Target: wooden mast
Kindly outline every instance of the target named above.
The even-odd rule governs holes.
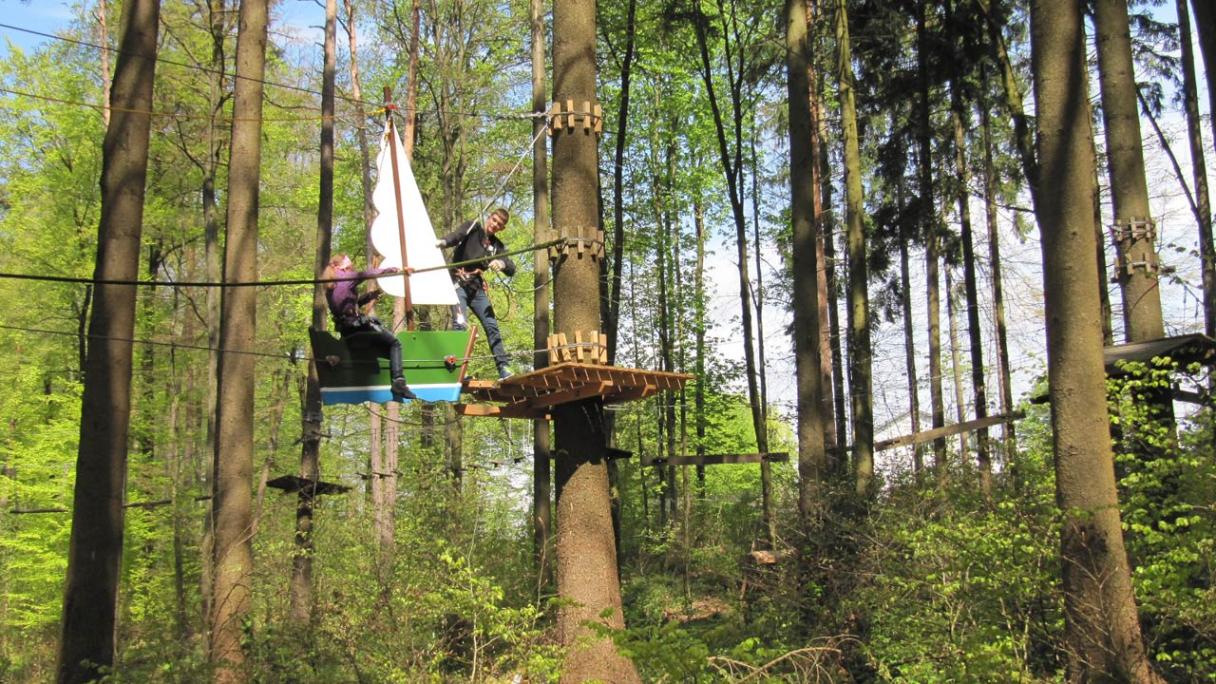
[[[403,297],[405,312],[406,330],[415,331],[415,324],[409,278],[405,273],[408,263],[403,211],[400,193],[400,180],[399,165],[396,149],[396,133],[393,118],[393,112],[397,107],[392,102],[392,94],[391,87],[385,86],[384,93],[387,127],[387,132],[390,136],[389,147],[392,169],[394,196],[395,201],[404,293]]]

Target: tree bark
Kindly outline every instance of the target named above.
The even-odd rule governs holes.
[[[787,88],[789,105],[793,287],[795,363],[798,399],[798,443],[799,509],[806,538],[811,540],[824,500],[822,484],[830,472],[825,450],[824,390],[821,361],[822,355],[820,278],[816,202],[816,123],[811,102],[811,57],[806,0],[785,0]]]
[[[737,82],[732,78],[731,101],[734,126],[734,152],[733,156],[726,138],[724,117],[719,106],[713,82],[712,65],[708,48],[708,20],[697,5],[694,23],[701,60],[701,73],[709,100],[715,128],[722,168],[727,181],[732,214],[736,230],[737,260],[745,366],[754,433],[758,450],[762,452],[768,451],[767,437],[760,400],[757,379],[753,325],[750,296],[751,287],[749,275],[747,237],[743,203],[738,186],[741,150],[742,104]],[[771,546],[775,538],[775,521],[772,513],[770,468],[766,461],[761,464],[762,516],[767,543]]]
[[[1209,113],[1216,112],[1216,3],[1211,0],[1191,0],[1191,6],[1194,12],[1195,23],[1199,36],[1200,48],[1203,59],[1205,72],[1208,85]],[[1213,129],[1213,148],[1216,149],[1216,116],[1211,116],[1210,123]]]
[[[916,359],[911,288],[910,263],[908,245],[913,239],[905,221],[901,219],[899,241],[901,292],[901,303],[903,314],[905,365],[908,384],[910,426],[912,433],[920,432],[920,403]],[[913,471],[918,480],[923,471],[923,451],[917,443],[913,448]],[[905,209],[902,180],[897,189],[897,204],[901,217]]]
[[[985,214],[988,233],[990,272],[997,347],[997,367],[1002,413],[1009,415],[1013,410],[1013,402],[1004,303],[1002,268],[997,207],[997,195],[998,179],[992,152],[992,131],[989,112],[986,101],[981,99],[980,110],[984,152],[984,180]],[[1013,421],[1003,424],[1005,465],[1012,470],[1016,486],[1018,475],[1017,466],[1016,433]],[[981,93],[986,92],[986,71],[982,78]]]
[[[939,239],[934,193],[931,152],[932,144],[932,130],[930,116],[930,87],[928,69],[927,0],[918,3],[917,21],[919,100],[917,130],[919,154],[920,199],[921,223],[926,245],[926,270],[929,337],[928,341],[929,353],[930,395],[933,429],[944,427],[944,403],[942,390],[941,339],[940,310]],[[934,439],[934,467],[939,484],[944,484],[948,477],[946,443],[944,438]]]
[[[1141,133],[1132,58],[1127,0],[1095,0],[1094,7],[1097,47],[1108,162],[1117,250],[1116,278],[1121,288],[1126,340],[1130,342],[1158,339],[1165,335],[1158,284],[1158,261],[1145,177]]]
[[[551,434],[549,421],[538,419],[533,422],[534,465],[533,472],[533,512],[534,556],[539,602],[541,590],[552,582],[552,550],[551,546],[552,512]],[[534,366],[538,370],[551,362],[545,351],[550,328],[549,315],[551,302],[549,294],[550,278],[548,253],[539,249],[534,255]],[[534,113],[543,113],[548,109],[545,71],[544,0],[530,0],[532,91],[532,104]],[[538,244],[549,241],[552,232],[549,224],[548,165],[546,144],[533,145],[533,186],[534,242]],[[609,363],[614,363],[614,331],[609,329]],[[534,137],[547,125],[547,121],[535,118],[533,126]],[[623,136],[623,123],[618,125],[617,136]],[[622,236],[617,234],[618,245],[623,241]],[[619,299],[619,285],[615,293]]]
[[[321,414],[322,406],[319,379],[314,359],[308,366],[302,427],[300,476],[313,484],[300,490],[297,503],[295,537],[295,552],[292,558],[292,576],[290,588],[290,613],[293,621],[306,629],[311,625],[314,605],[312,573],[313,550],[313,504],[315,496],[315,483],[319,481],[319,453],[321,437]],[[323,273],[330,259],[334,197],[334,132],[337,0],[326,0],[321,115],[319,193],[316,241],[315,273]],[[318,283],[314,288],[311,326],[318,331],[326,327],[327,306],[324,285]]]
[[[1188,139],[1195,189],[1195,210],[1199,235],[1203,290],[1203,304],[1206,336],[1216,337],[1216,248],[1213,244],[1212,217],[1200,118],[1197,99],[1197,77],[1195,69],[1195,58],[1190,29],[1190,21],[1186,0],[1176,0],[1183,78],[1183,97],[1188,127]],[[1207,13],[1214,14],[1212,0],[1207,0]],[[1216,21],[1216,16],[1209,16],[1208,21]]]
[[[950,83],[955,161],[958,185],[957,199],[963,255],[964,285],[969,341],[970,366],[975,418],[979,420],[988,416],[982,336],[979,306],[975,255],[970,207],[970,174],[966,153],[965,129],[968,124],[963,92],[963,57],[958,52],[957,26],[954,20],[952,2],[945,5],[951,13],[951,36],[955,70]],[[991,499],[992,468],[987,427],[976,431],[975,445],[981,492],[986,499]]]
[[[247,680],[245,626],[250,616],[253,555],[249,530],[251,523],[251,478],[253,456],[255,357],[246,352],[256,351],[256,290],[250,286],[225,289],[221,306],[220,360],[217,381],[217,436],[215,448],[215,477],[213,498],[215,575],[213,584],[211,660],[214,682],[241,682]],[[249,282],[257,280],[258,193],[260,172],[261,122],[268,16],[267,0],[242,0],[240,8],[229,181],[224,278],[226,282]]]
[[[123,533],[132,368],[132,342],[137,292],[130,286],[98,284],[90,321],[82,400],[79,448],[57,673],[58,682],[84,682],[96,679],[114,662],[118,592],[123,545]],[[121,37],[111,97],[112,114],[103,143],[103,166],[101,180],[101,213],[94,278],[101,280],[134,280],[138,274],[159,16],[159,0],[132,0],[124,5],[121,21]]]
[[[809,166],[811,189],[811,218],[815,244],[818,343],[819,347],[819,422],[823,432],[822,440],[826,467],[832,469],[832,461],[838,457],[832,455],[842,444],[838,443],[834,427],[835,420],[833,398],[831,392],[833,373],[830,328],[831,315],[829,307],[834,308],[835,301],[828,293],[832,267],[827,263],[828,239],[822,189],[827,172],[826,165],[827,154],[820,133],[822,122],[818,75],[815,66],[813,42],[810,35],[818,8],[815,0],[804,0],[803,16],[806,26],[801,35],[795,32],[792,37],[787,23],[787,50],[791,39],[799,44],[803,54],[797,58],[805,67],[808,104],[806,112],[808,130],[801,132],[808,136],[810,156],[805,161]],[[803,85],[790,82],[786,88],[797,87],[800,92]]]
[[[568,647],[561,681],[580,682],[595,678],[615,682],[639,682],[639,676],[631,661],[619,655],[610,639],[598,637],[583,623],[594,620],[620,629],[624,624],[611,514],[605,448],[602,400],[592,399],[553,408],[557,451],[557,576],[559,595],[567,601],[559,611],[558,627],[562,643]],[[595,0],[556,0],[553,13],[554,100],[594,100],[596,80],[595,53]],[[554,188],[553,223],[564,232],[570,226],[598,226],[597,194],[598,180],[596,137],[580,130],[560,132],[553,139]],[[575,331],[600,330],[600,282],[597,263],[587,255],[580,257],[571,253],[557,262],[554,280],[554,329],[572,339]]]
[[[1042,193],[1036,206],[1042,240],[1049,379],[1058,502],[1062,510],[1061,551],[1065,597],[1066,635],[1070,681],[1162,681],[1152,670],[1143,645],[1120,522],[1107,411],[1095,268],[1091,203],[1095,162],[1090,144],[1091,132],[1084,57],[1082,0],[1034,0],[1031,7],[1032,54],[1041,181],[1054,192]]]
[[[857,124],[854,81],[846,4],[844,0],[837,0],[836,33],[838,53],[838,71],[845,170],[847,242],[849,273],[850,334],[849,339],[850,392],[852,400],[853,436],[853,466],[856,479],[856,491],[859,496],[868,497],[874,494],[874,486],[871,348],[869,325],[868,276],[866,236],[862,218],[863,204],[859,134]]]
[[[206,281],[215,283],[222,278],[222,257],[219,236],[220,223],[218,215],[216,180],[222,161],[224,142],[221,130],[224,104],[228,97],[227,90],[226,40],[230,27],[231,15],[227,7],[227,0],[209,0],[207,4],[209,36],[211,43],[210,69],[208,73],[209,117],[206,130],[207,156],[204,161],[201,197],[204,228],[204,255]],[[206,426],[206,457],[214,454],[216,434],[217,379],[219,366],[221,291],[217,288],[206,288],[208,359],[205,406]],[[209,507],[200,544],[200,589],[203,615],[208,627],[205,631],[209,639],[214,569],[214,522],[213,509]],[[207,458],[205,485],[212,487],[214,481],[213,458]]]
[[[635,38],[636,0],[629,0],[626,15],[626,44],[621,70],[621,90],[615,135],[615,149],[613,173],[613,251],[610,292],[606,330],[608,337],[608,364],[615,364],[621,293],[624,243],[623,190],[624,159],[630,100],[630,83],[635,52]]]
[[[951,367],[956,409],[956,423],[962,423],[966,421],[966,403],[961,363],[961,355],[956,311],[957,289],[953,276],[953,268],[947,264],[945,271],[945,282],[949,345],[951,358]],[[968,437],[966,433],[959,433],[960,463],[965,467],[969,467],[968,448]]]

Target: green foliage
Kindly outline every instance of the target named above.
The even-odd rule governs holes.
[[[1129,556],[1133,566],[1133,582],[1151,650],[1165,675],[1183,681],[1195,673],[1206,672],[1216,679],[1216,623],[1210,607],[1216,596],[1216,524],[1211,505],[1216,482],[1216,467],[1209,456],[1213,423],[1210,408],[1175,423],[1171,412],[1161,410],[1161,398],[1167,396],[1178,371],[1176,363],[1160,358],[1149,364],[1125,364],[1108,385],[1115,440],[1122,518]]]

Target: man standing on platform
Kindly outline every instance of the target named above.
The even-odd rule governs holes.
[[[451,269],[458,299],[453,324],[453,329],[462,330],[467,328],[467,312],[470,308],[480,321],[495,360],[500,380],[514,374],[502,338],[498,322],[488,295],[488,285],[483,276],[484,270],[499,271],[510,277],[514,275],[517,267],[508,256],[500,256],[508,250],[496,234],[505,229],[510,213],[501,206],[492,212],[483,225],[477,221],[468,221],[436,242],[440,248],[455,247],[451,262],[458,263],[475,260],[485,260],[480,263]]]

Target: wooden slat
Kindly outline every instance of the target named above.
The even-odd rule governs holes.
[[[679,456],[668,458],[655,458],[650,461],[650,465],[684,466],[689,465],[710,465],[756,463],[764,461],[771,462],[785,462],[789,460],[789,454],[785,452],[769,452],[767,453],[735,454],[709,454],[701,456]]]
[[[1011,414],[1001,414],[911,434],[875,443],[874,447],[876,451],[903,446],[925,443],[941,438],[945,438],[968,432],[1017,420],[1024,417],[1024,413],[1019,411]]]
[[[541,396],[528,400],[529,405],[535,407],[549,407],[578,401],[592,397],[603,395],[612,388],[612,382],[600,382],[564,390]]]
[[[658,391],[657,385],[645,384],[644,385],[626,388],[607,397],[605,401],[614,402],[618,402],[638,400],[651,396]]]

